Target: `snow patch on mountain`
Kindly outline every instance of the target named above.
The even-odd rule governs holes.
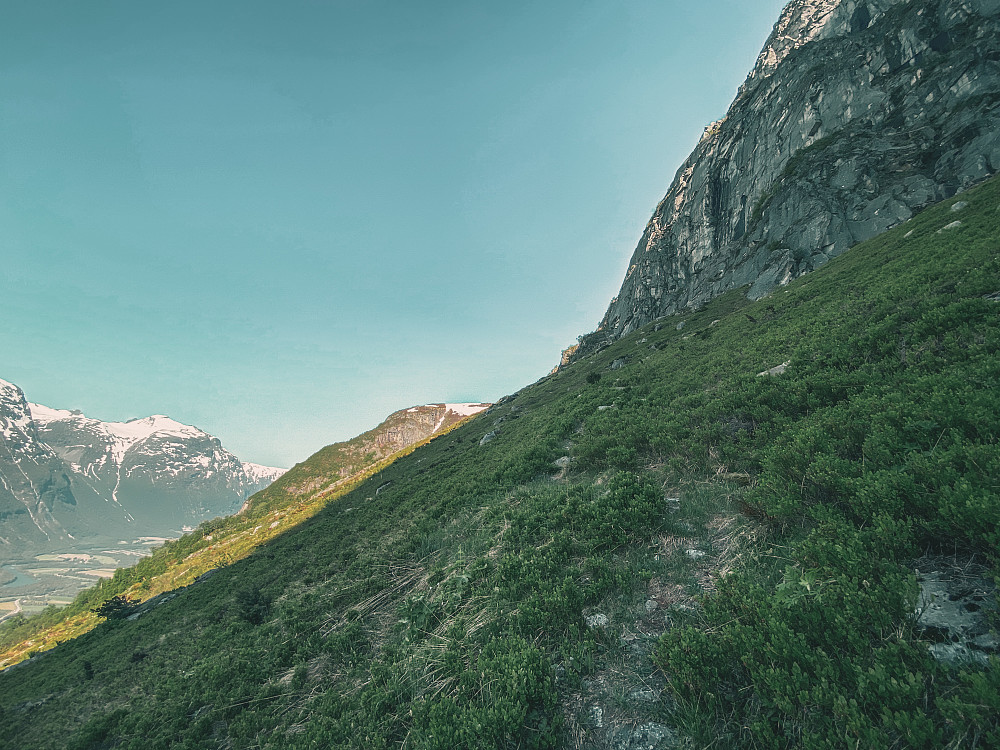
[[[243,467],[249,481],[253,483],[270,483],[274,481],[285,473],[288,469],[274,467],[270,467],[257,464],[244,462]]]
[[[0,434],[6,440],[18,435],[25,435],[30,428],[31,420],[31,415],[26,407],[23,393],[19,387],[4,380],[0,380],[0,412],[3,416],[0,420]]]
[[[488,403],[435,403],[422,406],[415,406],[404,410],[408,413],[417,413],[429,408],[444,408],[446,412],[450,411],[460,416],[470,416],[485,410],[492,405]]]
[[[56,409],[42,405],[33,403],[28,404],[33,419],[38,424],[43,425],[55,421],[76,418],[76,417],[85,418],[79,411],[75,411]]]
[[[462,416],[470,416],[476,414],[489,408],[490,404],[484,403],[448,403],[443,405],[449,410]]]
[[[164,415],[158,415],[130,420],[125,422],[107,422],[87,417],[79,411],[61,410],[30,402],[29,407],[32,417],[39,426],[49,427],[58,422],[73,423],[74,428],[83,430],[103,437],[110,450],[112,459],[116,463],[121,464],[127,451],[138,443],[154,436],[161,438],[210,438],[211,436],[196,427],[185,425]]]
[[[197,437],[208,436],[205,432],[195,427],[184,425],[164,415],[153,415],[153,416],[121,422],[103,423],[106,429],[113,434],[124,439],[135,441],[142,440],[156,434],[178,437]]]

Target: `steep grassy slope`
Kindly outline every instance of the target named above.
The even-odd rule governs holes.
[[[361,471],[437,433],[446,432],[460,422],[471,409],[452,410],[448,404],[432,404],[413,407],[396,411],[376,427],[349,440],[326,446],[307,460],[298,464],[269,487],[255,495],[244,510],[252,516],[261,515],[274,508],[286,505],[288,496],[330,491],[336,486],[336,482],[352,477]],[[465,404],[460,407],[486,408],[489,404],[473,405]]]
[[[113,621],[0,676],[0,741],[22,747],[402,747],[408,748],[605,746],[692,745],[767,747],[987,747],[999,744],[997,717],[1000,665],[948,669],[933,660],[912,621],[916,587],[907,565],[928,548],[978,555],[996,565],[1000,418],[1000,301],[1000,181],[961,195],[966,208],[954,212],[952,199],[754,304],[733,292],[698,312],[655,323],[501,402],[491,410],[396,462],[301,524],[132,621]],[[781,374],[757,374],[787,362]]]
[[[32,618],[15,617],[0,626],[0,669],[92,629],[102,620],[91,611],[110,597],[123,596],[135,601],[145,601],[187,585],[208,571],[246,557],[255,548],[302,522],[396,460],[464,421],[464,416],[448,409],[446,405],[428,405],[397,411],[376,427],[350,440],[324,447],[305,462],[296,465],[274,483],[251,497],[238,515],[206,521],[194,531],[155,550],[151,556],[80,593],[73,603],[63,608],[52,607]]]

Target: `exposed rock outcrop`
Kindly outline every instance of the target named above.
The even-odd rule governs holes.
[[[969,559],[927,556],[915,562],[919,594],[916,616],[916,624],[924,638],[930,641],[929,650],[934,658],[947,664],[958,665],[969,663],[987,664],[989,656],[1000,653],[1000,640],[991,626],[996,620],[997,596],[996,586],[988,580],[988,570]]]
[[[755,299],[861,242],[903,221],[928,204],[944,199],[1000,170],[1000,0],[793,0],[786,8],[725,118],[709,126],[655,211],[635,251],[619,295],[612,301],[597,332],[582,338],[581,355],[626,334],[656,318],[699,305],[728,290],[748,286],[748,295]]]

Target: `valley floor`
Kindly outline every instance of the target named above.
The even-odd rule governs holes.
[[[70,603],[82,591],[94,585],[97,580],[111,578],[116,569],[134,566],[138,560],[151,554],[153,548],[164,543],[167,538],[148,537],[136,540],[119,541],[117,545],[101,544],[94,546],[85,545],[61,548],[20,559],[5,560],[0,567],[0,621],[20,611],[27,615],[33,614],[51,605],[63,606]]]

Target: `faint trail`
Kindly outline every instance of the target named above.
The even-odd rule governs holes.
[[[22,609],[20,603],[20,598],[15,601],[15,609],[8,613],[0,616],[0,623],[4,620],[22,612]]]

